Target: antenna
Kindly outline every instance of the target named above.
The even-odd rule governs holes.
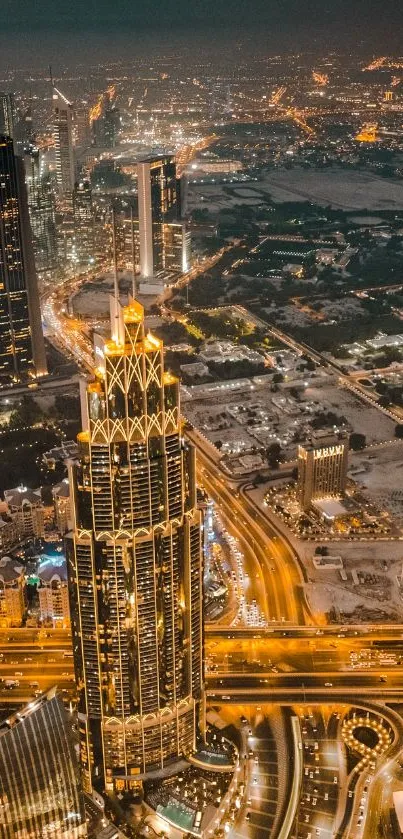
[[[50,78],[51,86],[54,87],[54,83],[53,79],[52,68],[51,64],[49,64],[49,74]]]

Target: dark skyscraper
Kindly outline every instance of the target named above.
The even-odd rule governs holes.
[[[80,788],[77,763],[72,736],[72,727],[62,702],[52,690],[0,724],[0,839],[39,839],[44,836],[53,839],[80,839],[87,836],[83,797]]]
[[[40,153],[36,145],[30,144],[24,149],[24,160],[29,212],[30,216],[36,267],[38,272],[42,274],[54,270],[57,266],[57,236],[55,214],[55,201],[50,176],[41,173]]]
[[[74,256],[79,265],[88,265],[95,261],[95,234],[94,211],[91,185],[88,180],[83,180],[75,184],[73,196],[74,232]]]
[[[13,95],[0,92],[0,135],[5,135],[12,138],[14,137],[14,122],[15,116]]]
[[[145,331],[143,306],[134,301],[122,310],[115,295],[111,306],[112,340],[95,339],[95,380],[89,384],[83,397],[84,430],[79,436],[79,460],[70,469],[71,491],[74,509],[74,536],[68,548],[71,612],[81,743],[81,758],[86,791],[97,778],[110,793],[137,785],[139,773],[162,768],[189,753],[195,748],[202,689],[202,580],[200,512],[196,506],[195,451],[182,440],[178,380],[164,369],[163,343]]]
[[[43,375],[46,371],[46,362],[33,249],[23,162],[14,154],[13,139],[0,134],[0,376],[6,376],[16,380],[31,375]]]

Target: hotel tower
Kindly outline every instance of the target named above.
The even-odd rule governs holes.
[[[83,430],[79,435],[79,458],[69,467],[75,526],[68,540],[71,614],[81,742],[81,760],[85,790],[90,791],[93,784],[111,791],[135,788],[143,774],[172,764],[195,748],[202,691],[202,602],[201,515],[196,503],[195,452],[182,438],[178,379],[164,370],[163,343],[145,331],[143,306],[133,300],[122,309],[115,294],[111,299],[111,340],[95,337],[95,378],[82,393]]]

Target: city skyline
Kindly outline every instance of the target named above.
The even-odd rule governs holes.
[[[394,839],[403,836],[403,491],[403,67],[400,16],[393,3],[272,2],[183,4],[152,0],[141,7],[121,1],[60,8],[59,1],[33,9],[17,0],[0,37],[0,344],[0,648],[0,806],[8,817],[4,839],[67,839],[67,833],[97,839],[224,839]]]

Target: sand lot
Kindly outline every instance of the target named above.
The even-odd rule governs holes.
[[[308,200],[320,205],[349,210],[367,209],[372,210],[403,209],[403,181],[378,177],[374,174],[369,172],[313,169],[309,170],[296,168],[291,170],[279,170],[265,175],[264,180],[259,182],[259,189],[262,193],[267,190],[275,202],[296,201],[304,201]]]

